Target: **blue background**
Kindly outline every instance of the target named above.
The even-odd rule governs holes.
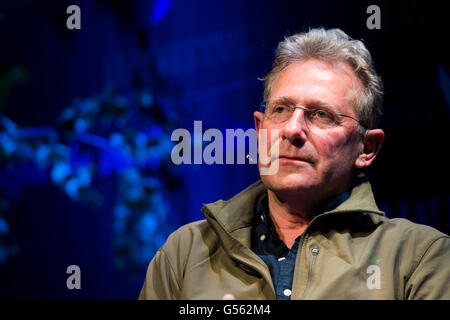
[[[386,90],[383,128],[386,133],[385,145],[369,173],[379,206],[391,217],[404,217],[433,226],[449,234],[450,194],[448,184],[449,172],[447,155],[450,102],[450,55],[444,39],[448,37],[449,4],[442,3],[430,6],[418,1],[389,2],[312,1],[208,1],[204,0],[114,1],[3,1],[0,5],[0,71],[5,72],[18,64],[27,70],[29,80],[16,83],[9,91],[1,114],[23,128],[43,128],[49,132],[59,126],[62,112],[77,101],[96,96],[110,88],[124,97],[144,97],[166,114],[174,115],[175,121],[160,127],[170,137],[171,131],[177,127],[193,131],[194,120],[202,120],[203,129],[253,128],[253,112],[262,99],[262,83],[258,79],[269,71],[277,43],[287,35],[314,27],[339,27],[355,38],[363,38],[372,54],[378,71],[385,81]],[[6,161],[0,162],[1,195],[10,204],[1,217],[3,222],[3,239],[13,239],[16,250],[0,262],[0,297],[14,299],[136,299],[142,285],[147,265],[154,253],[154,248],[127,252],[118,258],[115,208],[121,184],[118,174],[121,166],[100,152],[100,161],[77,152],[78,144],[70,144],[71,163],[98,162],[100,168],[90,180],[104,199],[97,207],[75,200],[66,185],[65,189],[55,184],[50,170],[43,170],[28,162],[15,164],[13,171],[7,171]],[[229,198],[259,178],[256,165],[172,165],[165,153],[165,165],[172,173],[171,186],[158,189],[165,207],[163,221],[152,220],[137,232],[149,234],[156,244],[161,244],[169,232],[186,223],[203,218],[200,212],[201,204]],[[368,30],[366,9],[372,3],[381,7],[381,30]],[[68,30],[66,7],[76,3],[81,9],[81,30]],[[66,268],[73,263],[81,268],[81,290],[68,290]],[[129,122],[143,132],[147,128],[139,120]],[[164,177],[156,177],[167,184]]]

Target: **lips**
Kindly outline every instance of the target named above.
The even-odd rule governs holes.
[[[283,159],[295,161],[311,162],[309,159],[302,157],[286,155],[281,155],[280,154],[279,159]]]

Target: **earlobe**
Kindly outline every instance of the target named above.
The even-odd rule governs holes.
[[[363,151],[360,153],[355,162],[355,168],[361,169],[370,166],[374,160],[380,150],[384,140],[384,131],[381,129],[373,129],[367,131],[364,137],[363,146]]]

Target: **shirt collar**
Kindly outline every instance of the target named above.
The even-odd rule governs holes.
[[[313,217],[315,217],[325,212],[334,210],[336,208],[350,197],[350,193],[347,191],[333,197],[328,200],[323,204],[318,206],[313,212]]]
[[[313,212],[313,218],[325,212],[334,210],[336,208],[350,197],[350,193],[346,191],[338,195],[333,197],[328,200],[323,204],[317,207]],[[256,208],[257,221],[264,223],[267,227],[271,226],[270,221],[269,211],[268,204],[268,197],[267,192],[265,192],[258,200]]]

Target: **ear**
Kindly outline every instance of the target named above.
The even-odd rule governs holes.
[[[372,129],[367,131],[366,132],[363,142],[363,149],[355,161],[355,168],[361,169],[370,166],[374,160],[380,150],[384,140],[385,135],[383,129]]]
[[[259,141],[259,131],[262,126],[263,119],[264,117],[263,113],[259,112],[260,111],[255,111],[253,115],[254,115],[255,127],[256,133]]]

